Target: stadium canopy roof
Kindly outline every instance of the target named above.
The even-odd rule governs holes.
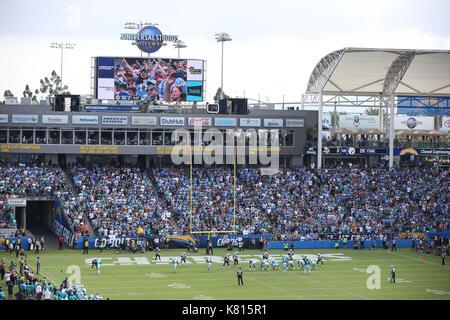
[[[438,96],[450,96],[450,50],[428,50],[394,49],[345,48],[333,52],[322,58],[313,71],[308,82],[306,93],[312,94],[321,92],[325,95],[362,95],[367,96],[380,95],[384,96],[395,95]]]

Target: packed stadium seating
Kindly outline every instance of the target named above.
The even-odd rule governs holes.
[[[327,233],[398,234],[405,232],[432,232],[440,229],[439,225],[448,227],[448,213],[449,171],[433,167],[395,169],[391,171],[379,168],[363,169],[337,167],[332,169],[313,170],[305,168],[280,169],[274,176],[262,175],[259,168],[237,169],[235,185],[233,168],[216,168],[194,167],[192,173],[192,220],[190,199],[191,187],[190,171],[188,166],[159,168],[146,171],[136,167],[120,167],[116,164],[80,163],[64,170],[57,166],[46,167],[36,163],[15,163],[2,161],[0,168],[0,227],[15,227],[14,215],[6,200],[6,195],[54,195],[59,199],[76,235],[88,234],[82,224],[89,223],[96,236],[125,236],[185,234],[191,231],[234,231],[244,234],[261,234],[282,233],[309,240],[320,239]],[[234,205],[234,186],[236,186],[236,209]]]

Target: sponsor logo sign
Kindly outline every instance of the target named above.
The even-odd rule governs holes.
[[[282,127],[283,125],[283,119],[264,119],[264,127]]]
[[[38,123],[38,115],[34,115],[18,114],[13,114],[12,117],[12,123],[23,124],[31,124]]]
[[[304,119],[286,119],[286,127],[304,127]]]
[[[443,117],[442,120],[442,126],[440,130],[442,131],[449,132],[450,132],[450,117]]]
[[[215,126],[228,126],[235,127],[237,124],[237,119],[235,118],[215,118]]]
[[[94,116],[78,115],[73,115],[72,118],[72,124],[98,124],[98,116]]]
[[[157,118],[155,117],[137,116],[133,116],[131,121],[132,125],[157,125]]]
[[[184,126],[185,124],[185,118],[183,117],[161,117],[160,120],[160,125],[163,126]]]
[[[397,130],[433,130],[434,128],[434,118],[432,117],[420,116],[397,116],[394,120],[394,129]]]
[[[8,204],[11,206],[18,207],[26,207],[27,201],[25,198],[9,198],[8,200]]]
[[[102,124],[113,125],[127,125],[128,123],[128,117],[126,116],[102,116]]]
[[[260,127],[261,125],[261,119],[259,118],[240,118],[240,126],[243,127]]]
[[[47,124],[68,124],[68,116],[66,115],[43,115],[42,118],[42,123]]]
[[[364,130],[373,130],[379,128],[379,116],[363,115],[339,115],[339,128],[343,128],[351,130],[361,129]]]
[[[188,125],[191,126],[211,126],[211,118],[209,117],[189,117],[188,120]]]

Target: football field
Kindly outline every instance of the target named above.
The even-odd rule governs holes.
[[[187,252],[187,264],[179,265],[176,274],[171,262],[175,256],[179,262],[183,249],[161,249],[161,261],[155,261],[155,253],[151,251],[136,254],[125,252],[118,254],[113,250],[104,250],[101,255],[98,250],[89,250],[89,255],[83,255],[81,250],[47,250],[39,253],[41,264],[41,280],[45,276],[53,283],[58,285],[68,276],[69,281],[80,282],[87,290],[88,295],[99,293],[104,299],[119,300],[224,300],[351,300],[391,300],[395,299],[450,300],[450,269],[448,265],[442,266],[440,257],[429,254],[411,252],[409,248],[400,248],[397,252],[389,253],[385,250],[321,249],[302,250],[298,249],[294,250],[295,270],[260,270],[262,252],[258,250],[244,250],[239,253],[239,265],[244,271],[244,286],[238,286],[235,267],[231,258],[230,268],[222,266],[227,250],[215,248],[212,257],[211,273],[207,271],[205,249],[195,254]],[[319,264],[317,269],[310,272],[297,269],[297,260],[306,255],[315,260],[318,252],[324,258],[324,265]],[[281,269],[281,257],[288,252],[280,250],[269,250],[270,260],[274,259],[278,261]],[[0,256],[9,265],[11,261],[18,263],[14,253],[0,252]],[[100,275],[91,265],[91,259],[96,257],[103,259]],[[28,252],[26,258],[28,264],[34,266],[36,259],[34,252]],[[396,268],[396,283],[389,282],[391,265]],[[249,270],[249,259],[257,259],[255,272]]]

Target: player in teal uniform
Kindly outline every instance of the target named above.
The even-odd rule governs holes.
[[[173,258],[172,260],[172,264],[174,269],[175,274],[177,271],[178,262],[177,258]]]
[[[272,260],[272,269],[273,271],[276,267],[277,270],[280,270],[278,262],[274,260]]]
[[[208,270],[208,272],[211,272],[211,259],[210,257],[206,257],[206,262]]]
[[[305,265],[304,272],[305,274],[307,269],[308,269],[310,273],[311,271],[311,260],[307,258],[305,260]]]
[[[97,271],[99,275],[100,274],[100,270],[102,262],[103,261],[99,258],[97,258],[97,264],[96,262],[97,267]]]
[[[250,265],[250,271],[252,271],[252,266],[254,271],[256,266],[256,261],[254,259],[250,259],[249,263]]]
[[[282,257],[282,266],[283,272],[286,272],[287,266],[288,261],[286,260],[288,260],[287,257]]]

